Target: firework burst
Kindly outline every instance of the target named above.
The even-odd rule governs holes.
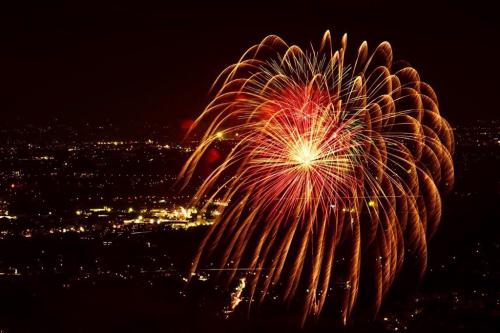
[[[220,268],[248,267],[247,298],[262,303],[271,290],[278,292],[285,303],[299,298],[303,308],[302,322],[320,315],[327,300],[337,299],[344,324],[351,313],[359,292],[362,266],[368,272],[377,310],[403,264],[405,256],[410,256],[420,275],[425,271],[428,240],[436,229],[441,216],[441,194],[449,191],[453,183],[453,134],[448,124],[439,114],[436,95],[429,85],[421,81],[415,69],[405,64],[394,64],[389,43],[381,43],[370,55],[366,41],[361,45],[350,62],[346,61],[347,38],[344,34],[337,51],[332,46],[330,33],[326,32],[318,49],[303,50],[296,46],[290,46],[277,36],[268,36],[259,44],[248,49],[237,63],[225,69],[214,83],[215,96],[192,127],[204,131],[201,141],[181,172],[181,179],[188,182],[206,153],[222,138],[234,139],[234,145],[220,165],[204,180],[195,197],[210,202],[217,198],[229,203],[206,236],[193,263],[193,272],[203,263],[213,261]],[[239,279],[236,268],[224,277],[229,284]],[[331,287],[340,280],[345,284],[344,290],[334,295]],[[341,250],[344,264],[335,257]]]

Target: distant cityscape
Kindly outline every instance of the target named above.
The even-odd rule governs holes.
[[[194,187],[181,191],[174,185],[180,168],[197,142],[186,142],[171,136],[172,130],[169,126],[147,125],[129,131],[110,124],[74,126],[56,124],[43,127],[29,126],[0,128],[0,297],[2,297],[1,284],[6,282],[33,285],[33,279],[47,279],[60,290],[71,290],[85,284],[95,285],[107,281],[140,281],[147,285],[173,283],[179,299],[189,297],[183,287],[192,257],[202,236],[227,203],[216,200],[204,203],[203,207],[193,207],[190,202]],[[489,319],[500,317],[500,291],[496,287],[500,282],[500,243],[493,239],[466,243],[457,250],[431,254],[427,285],[404,306],[388,307],[377,322],[376,331],[425,330],[425,321],[440,314],[440,321],[471,308],[483,308]],[[481,121],[455,128],[456,147],[455,162],[457,181],[454,191],[445,203],[444,236],[455,228],[467,229],[462,222],[475,215],[479,219],[499,217],[499,209],[482,215],[477,212],[490,202],[500,202],[500,122]],[[448,292],[434,292],[432,285],[462,273],[464,282]],[[203,284],[210,279],[211,270],[196,272],[196,280]],[[478,179],[489,179],[488,186],[480,186]],[[221,147],[233,140],[221,137]],[[217,311],[225,309],[223,303]],[[237,301],[249,302],[243,298]]]

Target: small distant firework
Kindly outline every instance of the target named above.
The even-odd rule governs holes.
[[[246,286],[246,278],[240,278],[238,284],[235,289],[231,294],[230,300],[230,304],[224,309],[225,319],[229,318],[230,314],[233,313],[236,308],[241,302],[243,300],[242,295],[243,292]]]
[[[214,84],[215,96],[192,127],[205,132],[198,146],[185,165],[180,176],[187,183],[207,153],[222,140],[234,140],[234,146],[202,184],[195,196],[210,202],[217,198],[227,203],[202,243],[192,268],[194,273],[202,264],[213,260],[217,267],[230,269],[224,277],[229,285],[235,281],[237,267],[248,267],[246,297],[252,302],[262,303],[273,289],[286,304],[297,299],[303,307],[302,322],[319,316],[327,300],[335,300],[341,305],[340,319],[345,323],[351,313],[359,292],[362,270],[373,294],[376,312],[402,266],[405,255],[421,277],[426,268],[428,239],[434,234],[441,217],[441,195],[450,191],[454,180],[452,157],[454,146],[453,134],[448,123],[439,114],[437,96],[429,85],[421,81],[417,71],[404,63],[394,63],[390,43],[382,42],[371,54],[365,41],[350,58],[346,54],[347,38],[344,34],[337,51],[332,45],[330,33],[326,31],[319,48],[303,50],[295,45],[290,46],[277,36],[269,36],[246,51],[238,62],[223,71]],[[346,286],[341,293],[329,292],[340,280]],[[235,307],[241,298],[242,288],[235,293],[231,308]]]

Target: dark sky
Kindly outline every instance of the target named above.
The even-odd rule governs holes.
[[[453,1],[436,4],[414,1],[385,2],[349,1],[353,6],[331,0],[319,2],[309,1],[276,3],[234,0],[231,4],[207,3],[200,5],[193,1],[183,1],[174,5],[166,1],[157,4],[131,3],[110,4],[70,1],[66,4],[34,5],[24,2],[0,10],[0,110],[3,119],[15,119],[25,122],[55,118],[78,122],[103,118],[132,121],[169,121],[196,116],[207,101],[207,91],[215,76],[226,66],[234,62],[245,49],[269,34],[278,34],[291,43],[307,46],[310,41],[318,43],[324,31],[329,28],[337,39],[344,32],[348,33],[351,47],[355,49],[364,38],[373,47],[384,39],[392,43],[396,59],[406,59],[418,69],[423,80],[433,85],[440,99],[442,113],[453,123],[464,122],[474,119],[500,119],[500,112],[496,99],[499,95],[498,43],[499,23],[493,4],[479,1],[459,2]]]

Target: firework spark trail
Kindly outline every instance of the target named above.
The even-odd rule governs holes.
[[[451,155],[454,148],[453,135],[449,125],[439,114],[436,94],[428,84],[421,82],[417,71],[411,67],[394,65],[390,43],[381,43],[370,56],[366,42],[362,43],[351,65],[346,62],[347,36],[343,36],[338,50],[334,51],[329,32],[325,32],[320,49],[303,50],[296,46],[290,46],[277,36],[269,36],[245,52],[239,61],[222,72],[214,84],[215,96],[192,128],[206,128],[199,145],[185,165],[180,176],[187,184],[207,150],[223,137],[237,138],[237,142],[225,159],[202,183],[194,198],[218,198],[229,203],[203,241],[192,268],[193,272],[203,263],[215,259],[218,269],[248,267],[252,273],[247,278],[247,292],[250,300],[264,301],[269,291],[279,284],[282,298],[287,303],[300,296],[303,300],[302,324],[310,317],[318,317],[330,295],[329,291],[336,275],[342,273],[348,287],[344,293],[334,295],[341,299],[341,319],[345,322],[351,313],[359,291],[361,265],[371,267],[376,311],[402,266],[406,252],[416,259],[417,270],[421,276],[426,268],[427,242],[437,228],[441,215],[441,196],[452,188],[454,177]],[[336,267],[335,256],[341,247],[347,251],[347,268]],[[235,268],[225,279],[231,284],[237,277]],[[305,286],[307,294],[299,293],[299,286]]]

